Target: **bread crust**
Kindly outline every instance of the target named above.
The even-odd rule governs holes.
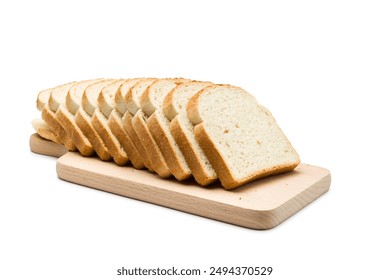
[[[32,121],[32,125],[35,130],[40,137],[58,144],[62,144],[60,140],[53,132],[45,122],[41,119],[35,119]]]
[[[133,142],[124,129],[122,124],[122,120],[118,112],[114,109],[111,113],[108,120],[108,125],[111,130],[113,134],[117,139],[125,152],[127,156],[130,160],[133,166],[137,169],[142,169],[145,167],[144,163],[135,146]]]
[[[184,133],[179,121],[178,118],[175,118],[171,121],[170,126],[171,132],[183,154],[192,172],[193,177],[194,177],[198,184],[202,186],[206,186],[211,184],[217,180],[216,176],[211,177],[205,172],[205,168],[202,165],[202,161],[196,151],[192,146],[185,133]]]
[[[228,161],[222,155],[208,133],[199,110],[199,105],[201,97],[209,90],[221,86],[228,88],[240,89],[238,87],[230,85],[216,85],[207,87],[195,95],[191,99],[187,107],[187,114],[191,121],[195,125],[194,130],[195,136],[211,163],[219,178],[224,188],[229,190],[240,186],[250,181],[263,177],[293,170],[299,163],[299,159],[297,162],[292,162],[288,164],[274,166],[268,169],[264,169],[249,175],[242,179],[235,178],[230,169],[227,163]],[[241,90],[244,94],[247,91]]]
[[[132,125],[145,149],[153,165],[153,169],[160,177],[165,178],[169,177],[172,175],[162,154],[156,142],[150,132],[146,123],[146,122],[142,116],[143,112],[139,111],[132,119]]]
[[[227,165],[225,159],[221,155],[218,150],[216,146],[208,135],[203,123],[196,125],[194,130],[196,138],[210,161],[213,167],[217,173],[222,185],[225,189],[230,190],[238,187],[244,184],[253,180],[271,175],[282,173],[293,170],[299,163],[288,165],[282,165],[276,166],[271,169],[263,170],[246,177],[242,180],[237,180],[230,171]]]
[[[56,117],[54,112],[53,112],[49,109],[47,104],[43,106],[42,113],[42,118],[50,128],[53,132],[60,140],[62,144],[64,144],[65,148],[69,151],[76,151],[77,149],[73,142],[65,130],[58,121]]]
[[[217,88],[223,86],[223,87],[238,88],[238,87],[226,84],[214,84],[204,88],[193,96],[188,103],[186,111],[187,111],[187,115],[191,122],[195,125],[199,124],[203,121],[200,113],[198,109],[199,108],[198,106],[199,100],[203,94],[209,90],[215,88]]]
[[[162,129],[163,125],[161,124],[159,119],[156,113],[153,113],[148,119],[147,123],[149,130],[158,146],[168,166],[170,171],[175,178],[180,181],[184,180],[190,177],[191,173],[188,166],[183,166],[178,155],[176,150],[174,144],[167,136],[166,132]]]
[[[74,119],[74,115],[69,112],[64,106],[60,106],[56,113],[57,119],[71,139],[75,145],[82,156],[89,156],[94,155],[95,151],[92,145],[88,139],[84,135],[80,128],[76,124]]]
[[[95,151],[101,160],[105,161],[109,161],[113,158],[99,135],[96,131],[91,124],[91,118],[81,107],[76,114],[75,117],[75,121],[77,125],[83,133],[88,139],[92,145]]]
[[[112,133],[107,124],[107,120],[103,114],[100,109],[96,109],[91,119],[91,123],[95,130],[99,134],[105,145],[110,152],[114,160],[117,165],[125,165],[128,163],[129,159],[126,154],[123,150],[119,142],[116,138]]]
[[[144,162],[145,167],[148,168],[149,171],[153,171],[153,167],[148,155],[138,136],[135,131],[132,124],[132,118],[133,118],[130,112],[126,112],[122,119],[123,126],[127,134],[133,142],[139,154],[143,160]]]
[[[173,99],[175,92],[175,90],[172,90],[164,99],[162,108],[165,115],[171,122],[178,113],[174,105],[173,104]]]

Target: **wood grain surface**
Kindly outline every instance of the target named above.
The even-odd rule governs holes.
[[[129,166],[118,166],[112,162],[104,162],[95,157],[83,157],[75,152],[67,152],[57,160],[57,171],[58,177],[64,180],[100,190],[198,215],[232,224],[255,229],[269,229],[276,226],[328,191],[331,180],[330,172],[326,169],[306,164],[301,164],[292,172],[257,180],[231,191],[224,190],[222,186],[217,183],[209,187],[201,187],[193,180],[179,182],[174,179],[161,179],[157,175],[145,170],[137,170]],[[32,151],[55,156],[60,155],[62,150],[54,153],[55,148],[47,141],[33,135],[30,140],[30,146]],[[48,153],[43,153],[45,145],[48,145]]]

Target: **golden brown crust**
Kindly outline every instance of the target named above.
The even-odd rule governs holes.
[[[178,122],[178,118],[174,118],[170,123],[170,127],[172,134],[175,139],[185,158],[187,163],[188,164],[197,183],[203,186],[206,186],[216,181],[218,178],[208,176],[205,172],[203,166],[202,168],[201,160],[197,152],[193,148],[185,133],[184,133],[179,121]]]
[[[62,144],[59,138],[54,134],[52,130],[48,128],[49,129],[41,128],[37,128],[36,131],[37,133],[40,137],[53,142],[57,144]]]
[[[150,95],[150,88],[156,83],[160,81],[161,80],[157,79],[149,85],[141,95],[139,99],[142,109],[149,106]],[[144,109],[143,111],[148,115],[148,114]]]
[[[88,139],[84,135],[80,128],[75,124],[74,120],[74,116],[70,112],[66,112],[66,109],[60,106],[56,113],[57,120],[62,126],[73,142],[79,151],[81,155],[86,156],[90,156],[94,154],[94,149],[92,145]]]
[[[162,108],[165,115],[169,120],[172,120],[176,115],[176,111],[173,104],[173,99],[175,92],[175,90],[172,90],[171,92],[167,94],[167,95],[164,99]]]
[[[191,174],[188,168],[183,167],[180,161],[179,157],[174,149],[173,145],[163,129],[156,114],[152,114],[152,116],[148,118],[147,124],[150,131],[157,144],[160,149],[163,156],[168,166],[170,171],[174,176],[177,180],[181,181],[190,178]],[[185,170],[188,169],[188,171]]]
[[[232,189],[239,186],[233,177],[230,171],[225,162],[224,158],[221,156],[216,147],[208,135],[204,128],[204,124],[200,123],[194,127],[195,136],[200,145],[213,167],[217,174],[219,179],[220,179],[221,183],[225,189]]]
[[[130,112],[126,112],[122,119],[123,126],[126,132],[130,138],[133,142],[139,154],[143,160],[144,162],[145,167],[148,168],[149,171],[153,171],[153,167],[148,155],[145,150],[140,140],[133,127],[132,122],[132,116]]]
[[[114,110],[112,111],[108,120],[108,125],[111,130],[113,134],[118,140],[121,145],[127,156],[130,160],[133,166],[137,169],[142,169],[145,167],[144,163],[135,146],[133,142],[124,129],[122,123],[122,121],[118,113]]]
[[[92,126],[91,124],[90,117],[84,110],[80,108],[80,110],[76,113],[75,117],[75,121],[77,125],[83,133],[88,139],[92,145],[95,151],[101,160],[102,159],[104,161],[108,161],[112,159],[112,157],[110,153],[99,135],[96,131]]]
[[[66,148],[70,151],[76,151],[77,149],[73,142],[69,136],[61,125],[56,118],[55,113],[54,113],[49,109],[47,104],[43,107],[42,112],[42,118],[50,128],[53,132],[59,138]]]
[[[106,119],[100,109],[96,109],[91,119],[91,123],[93,127],[100,136],[104,143],[107,148],[111,154],[114,160],[117,165],[125,165],[128,163],[129,159],[123,150],[122,150],[120,145],[116,138],[112,134],[109,128],[105,126],[102,120]]]
[[[153,165],[154,170],[160,177],[164,178],[168,177],[172,175],[160,150],[149,130],[145,121],[139,111],[132,119],[132,125],[145,149]]]

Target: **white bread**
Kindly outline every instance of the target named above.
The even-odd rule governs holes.
[[[121,165],[125,165],[128,163],[129,159],[126,154],[116,137],[112,133],[108,125],[108,120],[101,110],[98,105],[98,98],[100,94],[103,90],[115,90],[126,80],[122,79],[118,79],[102,87],[96,87],[92,90],[86,90],[83,96],[82,101],[82,105],[84,109],[91,116],[91,123],[94,128],[100,136],[111,155],[116,164]]]
[[[109,161],[113,158],[104,143],[100,135],[94,128],[91,121],[92,115],[89,115],[84,109],[82,105],[82,101],[84,96],[87,92],[100,92],[102,88],[108,84],[113,82],[115,80],[109,79],[96,82],[86,87],[84,92],[81,97],[74,92],[70,92],[67,96],[67,107],[70,112],[75,113],[75,122],[82,132],[88,139],[92,145],[95,151],[99,158],[105,161]]]
[[[129,114],[124,116],[124,124],[127,131],[131,137],[133,132],[135,132],[144,150],[147,155],[152,166],[153,171],[157,173],[161,177],[165,178],[171,176],[171,173],[163,156],[147,125],[147,116],[141,108],[141,97],[144,92],[156,79],[151,78],[149,79],[144,79],[135,84],[131,90],[127,94],[125,99],[128,106]],[[128,122],[131,121],[131,126]]]
[[[258,178],[273,174],[289,171],[295,168],[300,162],[298,155],[268,110],[258,104],[255,98],[245,91],[238,87],[226,85],[208,86],[191,98],[187,108],[188,117],[195,126],[194,130],[196,138],[216,171],[223,186],[227,189],[232,189]]]
[[[191,171],[185,159],[170,130],[169,121],[165,116],[162,109],[163,101],[170,91],[174,89],[179,83],[188,81],[188,79],[160,79],[153,82],[141,96],[141,105],[142,109],[148,116],[147,125],[165,160],[170,171],[176,179],[180,181],[189,178],[191,175]]]
[[[208,185],[219,178],[225,189],[233,189],[257,178],[292,170],[300,163],[299,157],[269,111],[264,107],[258,104],[255,98],[241,88],[229,85],[214,85],[210,83],[192,81],[185,79],[140,79],[103,80],[103,79],[75,82],[44,90],[39,93],[36,104],[38,109],[42,111],[42,119],[33,120],[32,124],[37,133],[47,140],[63,144],[69,150],[79,150],[82,155],[89,156],[95,151],[102,160],[114,159],[117,164],[124,165],[130,158],[135,168],[147,167],[163,178],[173,175],[179,180],[184,180],[192,174],[200,185]]]
[[[131,79],[129,80],[119,80],[103,88],[99,95],[98,100],[98,106],[100,110],[106,118],[108,127],[113,135],[111,140],[116,150],[123,150],[130,161],[135,168],[140,169],[144,168],[144,164],[142,159],[134,145],[133,141],[129,137],[123,127],[122,122],[122,117],[120,112],[115,109],[115,97],[117,93],[124,84],[127,84],[132,81]],[[107,143],[107,147],[111,148],[111,145]]]
[[[66,97],[66,95],[69,90],[76,82],[72,82],[53,88],[49,96],[47,104],[43,105],[41,117],[60,140],[62,144],[66,147],[67,150],[72,151],[76,151],[77,149],[75,145],[70,137],[62,126],[59,122],[55,114],[59,106],[61,100]]]
[[[87,80],[79,82],[73,85],[65,96],[58,97],[51,101],[54,103],[57,103],[58,108],[56,112],[56,117],[59,122],[65,130],[70,137],[77,148],[81,155],[85,156],[89,156],[93,155],[95,151],[91,143],[78,126],[75,121],[75,117],[73,112],[75,112],[78,110],[78,106],[74,103],[71,104],[72,111],[68,109],[67,104],[70,97],[68,96],[72,96],[74,98],[71,100],[76,100],[76,95],[78,100],[80,100],[86,88],[90,85],[104,79],[97,79],[93,80]]]
[[[204,88],[213,84],[212,83],[206,82],[187,82],[177,86],[165,97],[163,106],[164,114],[171,120],[170,129],[175,140],[183,154],[193,176],[198,183],[203,186],[209,185],[217,180],[217,175],[207,157],[197,141],[193,129],[193,125],[187,117],[186,107],[191,97]]]

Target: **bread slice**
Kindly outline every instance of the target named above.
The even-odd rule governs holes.
[[[109,125],[111,129],[123,146],[122,141],[126,142],[130,139],[134,145],[137,152],[143,160],[144,166],[151,171],[153,171],[152,165],[149,158],[132,126],[131,119],[132,121],[132,114],[128,110],[127,105],[125,99],[126,96],[136,83],[138,83],[142,78],[134,78],[126,81],[120,88],[115,95],[115,108],[111,114],[109,121]],[[114,126],[115,122],[117,127],[116,129]]]
[[[91,119],[94,112],[94,106],[88,108],[88,113],[82,105],[82,102],[84,95],[95,95],[97,100],[97,96],[100,92],[103,87],[113,82],[113,79],[106,79],[92,84],[87,86],[82,96],[80,96],[71,90],[67,96],[67,107],[70,112],[75,115],[75,121],[77,125],[85,136],[87,137],[96,153],[102,161],[108,161],[112,159],[111,155],[98,132],[94,128],[92,125]]]
[[[176,87],[179,83],[189,81],[185,79],[160,79],[152,83],[142,95],[141,100],[141,105],[142,109],[148,116],[147,125],[154,139],[161,151],[170,171],[176,179],[180,181],[189,178],[191,175],[191,171],[180,149],[172,135],[169,127],[170,123],[169,120],[165,116],[162,109],[164,99],[168,93]]]
[[[187,82],[177,86],[164,98],[163,110],[166,117],[171,120],[170,127],[171,132],[175,140],[183,154],[193,176],[198,183],[203,186],[209,185],[217,180],[217,175],[211,164],[196,139],[193,126],[187,116],[186,108],[190,98],[205,87],[212,85],[212,83],[206,82]]]
[[[139,140],[151,163],[153,171],[157,173],[161,178],[166,178],[172,175],[163,156],[155,140],[149,130],[146,122],[147,116],[141,108],[140,98],[144,92],[156,79],[150,78],[148,79],[144,79],[135,84],[125,97],[126,102],[128,106],[129,113],[124,115],[124,126],[131,137],[134,137],[134,131]]]
[[[58,121],[65,130],[70,137],[77,148],[81,155],[85,156],[89,156],[93,155],[95,151],[92,145],[88,139],[77,125],[75,121],[75,116],[73,112],[78,111],[78,106],[73,103],[71,107],[77,106],[77,109],[73,108],[72,112],[67,108],[68,99],[72,96],[72,100],[76,99],[80,100],[84,92],[88,86],[104,79],[96,79],[94,80],[87,80],[79,82],[73,85],[69,90],[66,96],[57,97],[55,101],[59,104],[59,106],[56,112],[56,117]]]
[[[60,123],[59,123],[55,113],[59,109],[60,100],[65,97],[69,90],[77,82],[74,82],[62,85],[61,85],[52,89],[49,96],[47,104],[43,105],[42,112],[42,118],[54,133],[60,139],[61,143],[63,143],[67,150],[72,151],[76,151],[77,149],[75,145],[70,137]],[[39,100],[43,96],[40,96],[42,94],[47,96],[47,93],[41,93],[38,98]],[[37,105],[38,106],[42,105],[38,105],[38,102]]]
[[[44,105],[48,104],[48,101],[51,93],[53,89],[54,88],[48,88],[50,89],[46,89],[39,92],[37,98],[36,102],[36,106],[39,111],[42,111],[44,106]]]
[[[58,144],[62,144],[59,138],[54,133],[50,128],[42,119],[38,118],[32,120],[32,125],[35,130],[39,136],[47,140],[49,140],[53,142]]]
[[[115,146],[115,149],[123,149],[127,156],[130,160],[132,164],[135,168],[140,169],[144,168],[145,166],[142,159],[134,145],[133,141],[129,137],[123,127],[122,122],[122,117],[120,112],[115,109],[115,95],[119,92],[121,87],[125,84],[131,83],[132,79],[127,80],[120,80],[103,88],[99,95],[98,100],[98,106],[100,110],[107,119],[107,125],[114,137],[115,138],[110,139]],[[106,145],[110,147],[111,143]]]
[[[223,186],[227,189],[233,189],[255,179],[269,175],[293,170],[300,162],[298,155],[268,110],[257,103],[256,99],[245,91],[238,87],[226,85],[215,85],[204,89],[191,98],[187,108],[188,117],[195,126],[194,130],[196,138],[216,172]]]
[[[85,111],[90,115],[92,114],[91,121],[92,126],[97,132],[100,136],[111,155],[116,164],[121,165],[125,165],[130,161],[126,154],[116,137],[112,133],[108,125],[108,120],[101,110],[98,106],[98,100],[99,96],[102,91],[108,91],[115,90],[126,80],[122,79],[118,79],[102,87],[94,87],[92,91],[87,89],[83,96],[82,101],[82,105]]]

